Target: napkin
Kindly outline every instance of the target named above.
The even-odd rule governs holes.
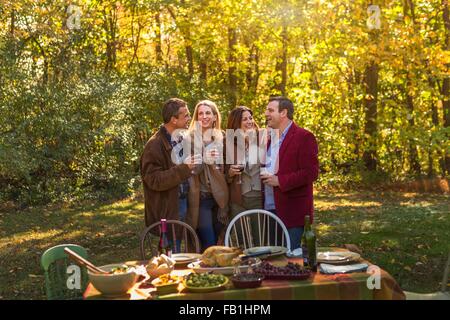
[[[363,272],[367,270],[368,266],[369,265],[365,263],[361,263],[349,265],[334,265],[322,263],[320,265],[320,272],[324,274],[348,273],[355,272]]]
[[[287,252],[286,255],[289,257],[302,257],[302,249],[300,248],[298,248],[292,251]]]

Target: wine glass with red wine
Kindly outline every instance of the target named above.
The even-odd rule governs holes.
[[[245,167],[245,162],[238,162],[235,167],[239,171],[239,175],[238,179],[237,184],[242,184],[242,172],[244,171]]]

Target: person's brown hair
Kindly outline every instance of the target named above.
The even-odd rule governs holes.
[[[165,124],[169,123],[172,117],[178,118],[180,108],[187,107],[187,103],[184,100],[176,98],[171,98],[164,103],[162,111],[162,115],[164,123]]]
[[[269,102],[276,101],[278,102],[278,111],[280,112],[286,109],[287,111],[287,115],[288,119],[293,120],[294,108],[294,106],[291,100],[286,97],[282,96],[277,96],[269,98]]]
[[[228,117],[227,125],[227,129],[231,129],[236,130],[241,128],[241,124],[244,112],[248,111],[252,116],[253,118],[253,114],[252,110],[245,106],[238,106],[233,109],[230,113]],[[256,122],[254,122],[256,129],[257,127]]]

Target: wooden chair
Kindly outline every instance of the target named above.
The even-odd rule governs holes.
[[[171,244],[173,253],[187,253],[191,252],[200,253],[200,244],[199,239],[194,229],[189,225],[181,221],[175,220],[167,220],[167,227],[168,237]],[[156,222],[143,230],[140,239],[140,251],[142,260],[146,260],[150,257],[145,253],[149,253],[152,256],[158,256],[158,247],[161,229],[161,222]]]
[[[405,291],[406,299],[409,300],[450,300],[450,294],[448,291],[448,289],[450,285],[449,281],[450,265],[450,251],[449,253],[445,267],[442,281],[441,286],[441,290],[437,292],[431,293],[424,293],[426,294],[410,292]]]
[[[78,290],[75,285],[73,289],[68,284],[68,278],[72,276],[69,268],[72,264],[64,250],[65,246],[84,258],[88,257],[86,249],[80,246],[72,244],[62,244],[48,249],[41,255],[41,265],[45,274],[45,287],[46,295],[48,300],[65,300],[82,299],[82,296],[88,284],[88,277],[86,267],[78,267],[80,271],[80,277],[79,282],[80,286]]]
[[[240,213],[232,219],[227,228],[225,235],[225,246],[232,246],[241,247],[245,249],[253,247],[268,246],[279,246],[286,247],[290,253],[291,243],[288,231],[281,219],[274,214],[268,211],[260,209],[252,209]]]

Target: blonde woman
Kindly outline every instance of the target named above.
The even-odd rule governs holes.
[[[219,110],[214,102],[207,100],[203,100],[196,105],[193,116],[193,120],[190,126],[190,134],[194,147],[194,154],[201,153],[203,156],[203,161],[201,165],[197,165],[193,171],[193,175],[189,180],[190,187],[189,192],[188,217],[187,221],[191,226],[197,230],[202,246],[203,250],[217,243],[219,233],[226,223],[228,214],[228,190],[227,185],[223,171],[223,160],[222,156],[223,140],[223,134],[221,130],[221,118]]]

